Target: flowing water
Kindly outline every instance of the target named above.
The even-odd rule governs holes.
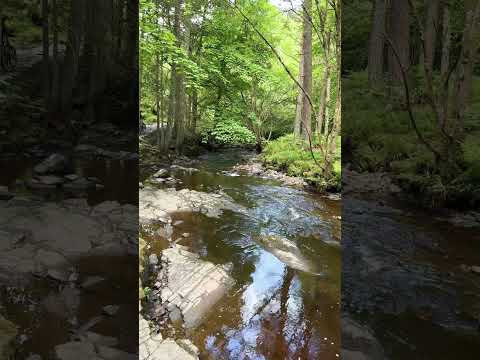
[[[223,192],[248,209],[246,215],[226,210],[220,218],[209,218],[199,213],[176,213],[172,219],[180,225],[175,227],[173,238],[181,238],[182,233],[190,233],[179,243],[189,247],[203,258],[216,264],[231,264],[231,273],[237,285],[218,303],[199,327],[187,334],[201,350],[204,359],[334,359],[338,356],[340,347],[340,222],[341,202],[294,188],[285,186],[277,182],[228,172],[239,160],[238,154],[225,152],[206,156],[197,167],[202,171],[178,177],[183,183],[178,186],[208,192]],[[159,251],[165,243],[162,239],[149,236],[153,248]]]
[[[432,212],[423,212],[402,204],[395,204],[394,209],[371,200],[365,201],[343,196],[342,243],[343,248],[342,265],[342,308],[350,316],[371,327],[382,344],[389,359],[395,360],[412,359],[435,359],[439,360],[462,359],[478,359],[480,346],[480,274],[464,269],[480,264],[480,234],[478,228],[465,228],[454,226]]]

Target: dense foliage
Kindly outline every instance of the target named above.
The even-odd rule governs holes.
[[[244,0],[235,2],[203,0],[171,0],[167,1],[141,0],[140,5],[140,38],[141,116],[144,122],[157,125],[157,146],[165,151],[171,148],[181,152],[185,143],[207,143],[214,146],[255,144],[259,150],[270,140],[293,133],[300,107],[310,107],[301,102],[303,79],[310,79],[313,87],[309,92],[311,112],[303,116],[315,132],[302,134],[304,141],[292,141],[296,150],[308,154],[321,152],[308,144],[315,136],[328,138],[331,133],[338,132],[338,85],[336,41],[337,22],[331,2],[320,0],[309,1],[309,10],[301,4],[271,2],[267,0]],[[309,75],[300,75],[304,44],[310,45],[313,65]],[[307,43],[304,39],[305,24],[313,28]],[[331,148],[326,140],[316,142],[313,146]]]
[[[372,83],[371,77],[373,64],[369,64],[369,49],[359,44],[369,44],[376,19],[372,3],[350,0],[344,8],[344,17],[351,27],[345,28],[343,50],[343,111],[342,133],[344,161],[351,163],[356,170],[373,172],[382,171],[390,172],[402,187],[429,206],[479,207],[480,201],[479,171],[480,155],[480,116],[480,77],[478,55],[473,65],[473,72],[469,74],[462,66],[471,60],[462,57],[469,46],[478,51],[480,45],[479,26],[469,29],[467,18],[472,12],[465,6],[474,2],[462,4],[457,1],[440,2],[436,12],[429,10],[434,2],[413,1],[414,9],[408,9],[411,21],[404,26],[410,29],[409,49],[402,49],[401,44],[395,42],[395,35],[387,32],[382,35],[385,39],[382,53],[387,54],[395,45],[401,58],[400,51],[410,53],[405,67],[410,97],[406,98],[404,80],[394,81],[397,58],[386,58],[383,64],[382,77],[378,83]],[[441,81],[445,81],[443,65],[444,61],[451,68],[451,76],[442,88]],[[422,45],[415,16],[419,17],[426,34]],[[431,66],[422,52],[422,46],[432,49]],[[427,13],[436,19],[432,27],[433,31],[428,31]],[[463,40],[466,32],[471,30],[473,42],[469,45]],[[430,66],[433,85],[429,85],[429,72]],[[432,104],[436,106],[436,111],[432,111]],[[464,86],[464,80],[471,83]],[[383,1],[376,1],[377,6]],[[411,109],[412,117],[408,116]]]

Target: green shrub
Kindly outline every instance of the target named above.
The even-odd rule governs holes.
[[[243,125],[238,122],[231,120],[223,120],[216,125],[211,132],[205,132],[202,137],[202,142],[207,143],[210,136],[216,143],[224,145],[255,144],[256,140],[255,136],[252,131],[248,129]]]

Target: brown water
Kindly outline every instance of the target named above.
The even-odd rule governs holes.
[[[57,308],[56,312],[46,311],[45,299],[50,298],[63,299],[60,295],[69,285],[45,278],[25,277],[24,282],[7,285],[0,284],[0,312],[7,318],[18,326],[19,334],[15,342],[15,359],[25,359],[30,354],[39,354],[45,359],[54,358],[53,351],[55,346],[70,341],[75,332],[91,321],[93,325],[88,330],[104,335],[116,337],[119,341],[117,348],[134,353],[138,347],[138,320],[136,311],[138,307],[138,260],[136,256],[89,256],[81,258],[73,264],[79,276],[77,284],[81,283],[90,276],[100,276],[105,280],[88,290],[82,290],[72,297],[72,302],[78,302],[78,307],[73,314],[68,314],[68,309]],[[102,159],[92,160],[74,159],[68,173],[75,173],[81,176],[98,178],[105,188],[81,193],[68,193],[58,189],[32,193],[23,186],[16,186],[16,180],[27,180],[33,176],[32,167],[40,161],[25,157],[0,159],[0,185],[8,186],[13,191],[37,196],[40,201],[58,201],[73,197],[84,197],[91,206],[107,200],[114,200],[124,204],[138,204],[138,162]],[[116,316],[110,317],[102,315],[102,307],[111,304],[120,305],[120,309]]]
[[[339,353],[340,341],[339,297],[340,293],[340,201],[333,200],[298,189],[284,186],[274,181],[247,176],[230,176],[226,173],[239,159],[237,154],[227,153],[211,154],[198,165],[200,172],[179,177],[184,184],[178,186],[209,192],[224,192],[229,195],[238,203],[249,208],[246,215],[228,211],[219,218],[209,218],[201,214],[183,213],[175,214],[174,221],[183,221],[174,231],[173,238],[180,238],[182,233],[189,232],[191,236],[180,241],[207,260],[217,264],[231,264],[231,273],[236,282],[235,286],[222,301],[215,306],[200,327],[187,334],[201,350],[203,359],[335,359]],[[307,263],[312,264],[310,272],[296,270],[273,255],[271,246],[265,247],[261,240],[266,235],[274,235],[286,238],[296,245]],[[148,236],[154,251],[159,251],[165,244],[164,239]]]
[[[463,270],[462,266],[480,265],[480,234],[478,228],[465,228],[454,226],[433,214],[398,204],[394,208],[348,197],[343,197],[342,236],[343,255],[342,260],[342,306],[345,313],[372,328],[383,347],[388,358],[394,360],[413,359],[424,360],[477,359],[480,346],[480,275]]]

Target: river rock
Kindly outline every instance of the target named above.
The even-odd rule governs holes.
[[[149,257],[149,263],[152,267],[153,266],[157,265],[159,261],[157,255],[155,254],[150,254]]]
[[[67,190],[74,191],[84,191],[86,190],[95,188],[95,184],[94,182],[82,177],[80,177],[73,181],[64,184],[64,188]]]
[[[139,212],[141,223],[146,223],[156,221],[161,218],[165,217],[165,213],[172,213],[178,211],[195,212],[199,212],[211,217],[219,217],[224,210],[246,213],[246,208],[234,203],[228,196],[224,195],[217,197],[209,193],[186,189],[178,191],[174,189],[159,189],[151,187],[146,187],[139,190],[139,201],[140,205]]]
[[[97,348],[98,357],[99,359],[108,360],[138,360],[138,359],[137,355],[131,354],[114,348],[102,345],[98,345]]]
[[[372,360],[388,360],[381,345],[374,335],[371,329],[366,326],[360,324],[348,317],[344,316],[342,319],[342,358],[346,359],[357,360],[367,359]]]
[[[156,178],[165,178],[169,176],[169,174],[168,170],[164,169],[160,169],[151,177]]]
[[[48,185],[59,185],[63,183],[64,182],[63,178],[57,176],[51,175],[47,175],[43,176],[38,176],[35,178],[43,184]]]
[[[97,346],[101,345],[102,346],[106,346],[113,347],[118,345],[118,339],[117,339],[113,337],[102,335],[94,332],[88,331],[86,332],[80,336],[80,340],[89,342]]]
[[[164,339],[160,333],[151,332],[147,319],[146,321],[140,313],[139,315],[139,360],[198,360],[198,349],[187,340],[179,340],[176,342],[171,339]]]
[[[68,266],[69,264],[68,260],[62,255],[57,252],[40,249],[36,255],[36,259],[37,263],[44,267],[48,269],[55,268],[60,268]]]
[[[80,176],[76,174],[67,174],[69,175],[65,175],[64,178],[69,181],[73,181],[77,180]]]
[[[85,341],[81,341],[77,342],[70,342],[56,346],[55,351],[56,359],[61,360],[77,360],[94,359],[98,359],[94,346],[92,343]]]
[[[175,165],[171,165],[170,169],[174,171],[184,172],[188,174],[192,174],[198,172],[199,170],[195,168],[189,168],[174,164]]]
[[[167,304],[168,309],[177,307],[180,311],[186,328],[193,328],[199,325],[204,317],[225,294],[233,285],[234,281],[223,267],[200,259],[196,254],[184,250],[183,248],[177,245],[162,252],[162,259],[163,266],[162,271],[159,275],[159,279],[166,279],[167,285],[161,291],[160,295],[163,303]]]
[[[66,158],[62,155],[56,153],[51,155],[34,167],[34,171],[38,174],[42,174],[51,173],[61,172],[65,169],[67,162]]]
[[[113,316],[117,313],[120,307],[117,305],[107,305],[102,308],[103,311],[106,315]]]
[[[263,245],[265,249],[291,268],[310,273],[315,273],[315,269],[314,264],[303,255],[295,243],[283,237],[274,235],[270,235],[268,236],[262,236],[257,238],[259,242]]]
[[[14,194],[10,193],[8,189],[8,187],[4,186],[0,186],[0,200],[9,200],[14,197]]]
[[[89,276],[82,282],[81,287],[85,289],[87,289],[91,288],[104,281],[106,279],[100,276]]]

